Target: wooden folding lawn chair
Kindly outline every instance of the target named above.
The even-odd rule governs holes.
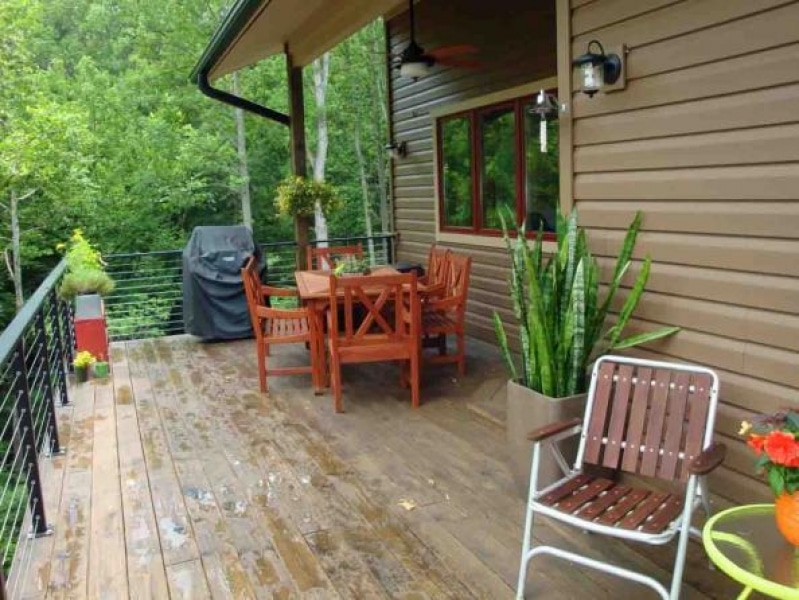
[[[691,524],[692,514],[700,505],[709,516],[710,508],[705,476],[722,463],[726,451],[723,445],[714,445],[712,439],[718,392],[718,378],[713,371],[701,367],[605,355],[597,361],[593,369],[584,418],[566,421],[541,428],[528,435],[534,441],[530,485],[516,599],[523,599],[529,560],[540,554],[547,554],[647,585],[665,599],[676,600],[680,592],[689,533],[700,534]],[[658,545],[679,537],[670,589],[651,577],[604,561],[552,546],[531,544],[534,516],[544,516],[589,532]],[[549,445],[564,472],[564,478],[541,490],[536,487],[543,444]],[[670,491],[653,491],[650,486],[638,485],[590,472],[593,466],[633,474],[641,480],[658,479]],[[570,472],[555,442],[579,433],[580,441],[577,458]]]

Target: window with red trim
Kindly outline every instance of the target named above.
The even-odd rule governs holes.
[[[542,148],[540,117],[531,112],[535,97],[524,97],[443,117],[437,119],[438,187],[439,222],[441,231],[486,235],[497,235],[501,233],[500,215],[514,215],[517,223],[526,222],[528,232],[554,231],[559,194],[558,153],[558,128],[556,118],[546,121],[546,139]]]

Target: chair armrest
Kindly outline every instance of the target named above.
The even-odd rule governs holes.
[[[293,288],[280,288],[272,286],[265,285],[261,285],[260,292],[262,296],[294,297],[298,296],[298,291]]]
[[[446,291],[446,286],[443,282],[431,283],[427,283],[426,278],[424,281],[420,280],[420,282],[424,287],[421,291],[422,296],[425,298],[432,298],[444,296]]]
[[[579,417],[575,417],[571,419],[553,423],[543,426],[532,431],[527,436],[528,440],[536,442],[541,441],[550,437],[554,436],[571,428],[582,424],[583,419]]]
[[[444,311],[455,308],[458,308],[461,304],[461,298],[457,296],[452,296],[444,298],[430,298],[425,305],[425,310]]]
[[[726,445],[718,443],[712,443],[708,448],[702,451],[699,455],[692,459],[689,465],[689,473],[696,475],[706,475],[722,464],[726,456]]]

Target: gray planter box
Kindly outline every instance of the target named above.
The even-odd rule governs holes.
[[[587,393],[569,397],[556,399],[545,396],[513,381],[509,381],[507,387],[507,410],[506,433],[512,473],[520,494],[526,498],[528,493],[533,443],[527,439],[527,434],[532,430],[548,424],[584,415]],[[538,480],[538,489],[545,487],[560,478],[562,474],[549,448],[544,444]],[[576,456],[579,438],[575,436],[559,443],[560,447],[568,464],[572,465]]]

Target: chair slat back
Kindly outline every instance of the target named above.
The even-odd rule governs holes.
[[[415,273],[402,274],[338,277],[330,275],[330,307],[338,305],[343,307],[343,324],[339,323],[341,316],[337,310],[330,310],[331,331],[339,332],[336,342],[348,345],[374,343],[366,339],[378,335],[389,343],[415,343],[418,338],[419,314],[419,298],[417,292],[417,279]]]
[[[356,245],[321,247],[308,246],[307,250],[307,264],[309,269],[316,270],[334,270],[343,256],[350,256],[363,257],[363,249],[360,243]]]
[[[688,465],[711,441],[718,387],[716,374],[706,368],[608,356],[600,359],[594,367],[578,461],[669,481],[676,480],[685,481],[688,476]]]
[[[259,296],[260,285],[261,285],[257,261],[253,255],[247,261],[241,271],[242,279],[252,326],[257,339],[260,341],[263,335],[263,329],[259,318],[258,311],[259,306],[264,306]]]
[[[451,251],[433,244],[429,253],[427,273],[427,284],[430,285],[441,283],[446,283],[450,266],[449,258]]]
[[[463,305],[459,308],[464,308],[468,293],[472,260],[470,256],[452,252],[450,252],[448,257],[449,267],[446,272],[447,277],[446,282],[446,296],[460,298]]]

